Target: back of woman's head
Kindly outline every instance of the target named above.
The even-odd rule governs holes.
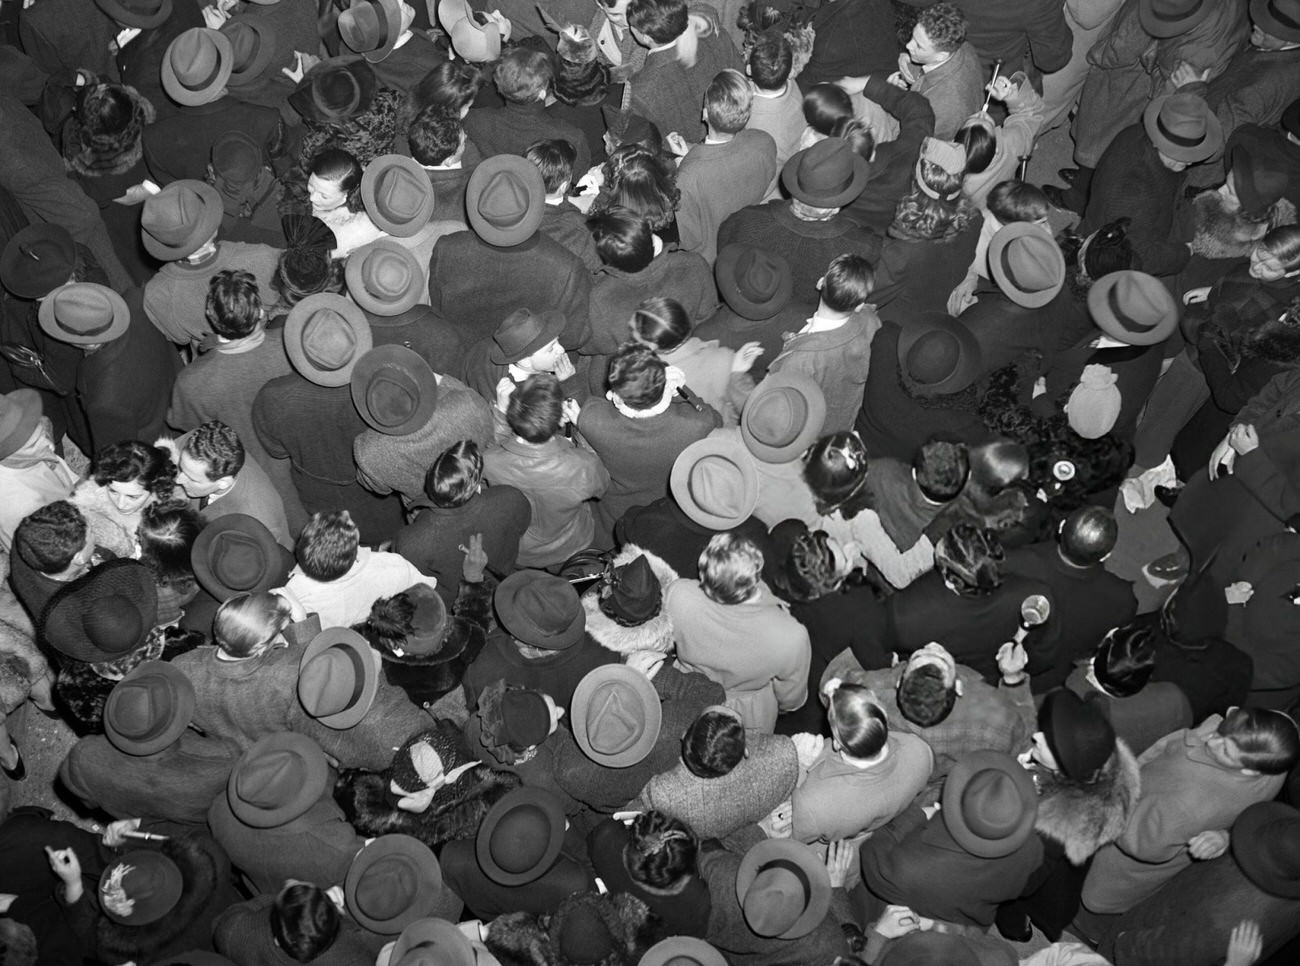
[[[413,88],[408,96],[412,117],[429,107],[436,106],[458,115],[473,102],[485,78],[481,68],[461,60],[453,60],[441,63],[435,67]]]
[[[697,872],[698,838],[684,822],[656,810],[651,810],[637,815],[630,828],[629,840],[624,852],[625,865],[630,876],[637,882],[655,889],[672,889]]]
[[[977,487],[986,494],[993,495],[1028,476],[1029,470],[1029,454],[1024,445],[1018,442],[1007,440],[999,440],[969,449],[969,484]]]
[[[935,567],[956,593],[972,597],[989,595],[1002,583],[1003,548],[994,532],[968,523],[954,525],[941,539],[935,548]]]
[[[1079,253],[1079,267],[1088,279],[1096,280],[1113,272],[1140,268],[1140,262],[1128,236],[1131,218],[1122,217],[1104,225],[1091,236],[1083,240]]]
[[[666,297],[653,297],[642,301],[634,312],[631,324],[633,338],[657,351],[668,352],[678,347],[691,335],[691,319],[679,302]]]
[[[1005,225],[1015,222],[1037,222],[1046,219],[1050,210],[1050,202],[1039,187],[1019,180],[1012,179],[998,183],[989,192],[986,203],[989,211],[997,218],[998,222]]]
[[[424,486],[424,493],[436,508],[454,508],[466,505],[478,491],[482,481],[483,459],[477,444],[471,440],[462,440],[455,443],[439,455],[427,471]]]
[[[871,690],[865,686],[842,682],[834,678],[827,683],[828,715],[832,733],[845,753],[854,758],[864,760],[876,757],[886,745],[889,733],[887,717],[883,708],[877,703]]]
[[[1300,225],[1291,224],[1272,228],[1258,243],[1259,247],[1280,262],[1287,272],[1300,268]]]
[[[764,558],[761,550],[748,538],[732,533],[720,533],[712,537],[701,553],[698,562],[700,588],[706,597],[720,604],[735,605],[750,599],[757,591],[762,581]]]
[[[826,435],[815,442],[804,455],[803,478],[812,492],[818,513],[828,514],[838,509],[846,519],[867,505],[865,499],[868,462],[866,447],[855,433],[839,432]]]
[[[277,946],[298,963],[310,963],[331,947],[336,939],[340,925],[338,910],[325,892],[317,885],[301,882],[290,882],[281,889],[268,911],[271,934]]]
[[[1092,664],[1094,678],[1103,690],[1112,697],[1125,698],[1137,694],[1149,681],[1154,670],[1156,656],[1155,629],[1149,622],[1141,621],[1127,624],[1113,629],[1106,634],[1094,654]]]
[[[213,642],[226,654],[239,658],[246,657],[273,641],[278,634],[291,623],[291,607],[283,598],[267,591],[251,594],[240,594],[224,602],[218,609],[213,622]]]
[[[637,142],[617,148],[606,161],[603,170],[605,183],[593,211],[603,211],[618,206],[644,218],[654,231],[662,230],[674,221],[676,209],[680,201],[680,194],[675,181],[675,169],[661,155],[646,148]]]
[[[993,161],[997,148],[997,140],[995,129],[988,124],[978,120],[967,120],[957,132],[954,140],[965,148],[967,159],[966,174],[970,175],[983,173]]]
[[[140,561],[149,568],[160,586],[186,582],[193,577],[191,551],[204,525],[198,513],[188,502],[167,500],[149,505],[144,510],[136,532],[140,547]]]
[[[821,83],[810,88],[803,98],[802,104],[804,117],[807,123],[814,131],[826,136],[832,136],[836,123],[854,117],[852,102],[848,94],[840,87],[831,83]]]
[[[728,709],[705,709],[688,727],[682,738],[682,759],[688,770],[697,777],[711,779],[728,775],[745,756],[746,742],[744,724],[738,715]]]
[[[115,83],[95,83],[82,88],[76,103],[76,115],[82,127],[82,136],[93,145],[100,143],[117,142],[133,131],[138,135],[142,121],[142,108],[123,86]]]

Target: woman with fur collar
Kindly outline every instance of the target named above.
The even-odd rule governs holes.
[[[1022,898],[999,908],[996,922],[1002,935],[1013,941],[1024,941],[1032,932],[1031,921],[1054,943],[1078,911],[1081,890],[1091,858],[1101,847],[1117,839],[1124,829],[1140,794],[1139,765],[1126,744],[1115,736],[1113,729],[1097,706],[1064,689],[1047,695],[1039,711],[1039,731],[1033,735],[1033,746],[1025,756],[1038,792],[1039,802],[1035,828],[1044,845],[1044,862],[1030,880]]]
[[[626,663],[634,664],[643,658],[650,663],[660,660],[672,649],[673,623],[662,605],[662,589],[678,578],[677,572],[659,556],[629,543],[613,557],[613,571],[583,595],[582,602],[586,615],[587,632],[602,646],[622,656]]]

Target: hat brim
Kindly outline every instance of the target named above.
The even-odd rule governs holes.
[[[526,241],[536,233],[543,218],[545,206],[545,186],[539,169],[525,158],[513,155],[494,155],[476,166],[467,183],[465,200],[467,220],[471,228],[482,241],[497,247],[513,247]],[[506,170],[512,170],[530,183],[529,208],[520,222],[508,228],[500,228],[483,217],[478,204],[484,189],[492,176]]]
[[[771,298],[764,302],[755,302],[743,296],[735,280],[735,271],[739,260],[746,251],[746,245],[732,244],[724,247],[718,254],[715,266],[715,281],[725,304],[738,314],[753,321],[765,320],[773,317],[789,304],[793,294],[793,274],[784,258],[769,252],[765,254],[786,264],[786,270],[781,274],[777,289]]]
[[[255,86],[269,66],[276,52],[277,37],[273,25],[258,17],[242,17],[238,22],[251,28],[260,38],[257,52],[251,62],[241,70],[235,70],[232,43],[231,71],[227,81],[227,87],[233,90]]]
[[[697,524],[716,531],[730,530],[740,525],[751,516],[758,502],[759,480],[749,451],[732,437],[724,435],[718,437],[708,436],[691,444],[679,454],[671,469],[669,491],[685,515]],[[739,468],[743,485],[740,504],[735,513],[728,516],[713,513],[700,506],[690,491],[690,476],[693,469],[700,461],[711,456],[721,457],[729,460]]]
[[[387,834],[374,839],[357,853],[351,864],[344,882],[344,897],[348,911],[359,924],[370,931],[384,935],[397,935],[418,920],[429,918],[444,883],[440,866],[433,852],[424,843],[410,835],[398,834]],[[355,891],[363,875],[378,862],[394,855],[402,855],[414,861],[422,874],[416,894],[409,906],[398,916],[387,920],[375,919],[358,908],[355,901]]]
[[[219,31],[211,31],[213,42],[217,48],[219,65],[217,73],[200,89],[187,88],[177,77],[170,56],[164,55],[161,66],[161,82],[164,90],[173,101],[184,106],[199,106],[212,102],[221,96],[228,84],[233,68],[233,47],[228,37]]]
[[[981,751],[966,754],[957,761],[943,785],[941,817],[956,843],[972,855],[983,858],[998,858],[1012,854],[1024,844],[1033,833],[1036,814],[1037,795],[1031,774],[1013,759],[996,752]],[[1020,819],[1012,833],[1002,839],[990,840],[975,833],[967,823],[961,807],[961,797],[972,778],[977,774],[990,769],[999,771],[1011,778],[1024,805]]]
[[[1161,108],[1173,94],[1166,94],[1151,101],[1144,110],[1143,123],[1148,137],[1159,151],[1172,159],[1190,164],[1198,163],[1212,158],[1222,150],[1224,143],[1222,125],[1215,113],[1206,106],[1204,112],[1206,123],[1206,136],[1200,145],[1190,147],[1176,144],[1170,141],[1160,130],[1157,122]]]
[[[215,235],[221,224],[224,213],[221,197],[216,188],[204,182],[187,182],[200,197],[202,204],[200,216],[185,242],[175,246],[163,243],[142,229],[142,242],[147,252],[162,261],[174,261],[187,257]]]
[[[786,939],[801,938],[814,930],[822,922],[830,908],[832,886],[825,865],[808,845],[788,839],[769,839],[754,846],[743,856],[737,871],[736,887],[738,899],[743,907],[744,898],[763,866],[775,861],[785,861],[797,865],[804,873],[810,889],[805,909],[788,929],[775,938]]]
[[[373,347],[373,336],[363,310],[349,298],[331,293],[321,293],[306,298],[293,307],[286,318],[284,330],[285,349],[291,363],[299,374],[316,385],[333,388],[347,385],[360,358]],[[319,308],[331,308],[345,318],[355,334],[356,348],[350,361],[335,371],[320,369],[311,362],[302,348],[301,335],[309,318]]]
[[[40,621],[40,632],[54,650],[72,659],[92,664],[120,660],[141,644],[155,625],[157,617],[157,586],[151,572],[143,564],[131,559],[118,559],[102,564],[83,577],[66,586],[51,602]],[[90,606],[103,596],[120,595],[131,601],[141,616],[142,638],[133,646],[117,652],[107,652],[94,645],[87,635],[83,621]]]
[[[40,395],[36,390],[24,388],[8,393],[5,397],[10,404],[18,407],[18,418],[8,433],[0,441],[0,459],[6,458],[24,446],[40,423],[43,415],[43,407]]]
[[[19,244],[15,243],[15,237],[11,237],[0,254],[0,279],[4,279],[4,286],[15,296],[22,299],[32,300],[45,297],[53,289],[27,285],[28,275],[23,264],[23,256]],[[76,243],[67,231],[60,226],[46,223],[39,223],[20,230],[28,243],[47,242],[59,245],[63,259],[67,262],[69,279],[74,271],[77,258]],[[54,288],[60,287],[68,278],[64,278]]]
[[[395,242],[380,239],[354,251],[349,255],[345,263],[344,276],[349,297],[366,312],[383,317],[392,317],[407,311],[415,306],[426,289],[427,281],[427,266],[421,266],[409,249]],[[368,291],[362,275],[366,253],[380,247],[398,252],[415,268],[412,277],[414,283],[402,295],[400,299],[391,302],[377,299]]]
[[[1040,308],[1051,302],[1063,288],[1066,274],[1063,256],[1048,232],[1033,222],[1013,222],[1000,229],[990,242],[987,253],[988,267],[1001,292],[1017,305],[1028,308]],[[1020,289],[1008,272],[1004,260],[1004,254],[1011,242],[1019,238],[1037,234],[1050,240],[1060,262],[1059,278],[1050,288],[1035,292]]]
[[[1268,0],[1251,0],[1250,7],[1250,18],[1253,23],[1261,28],[1268,35],[1290,43],[1300,43],[1300,27],[1293,23],[1289,25],[1282,22],[1271,11]]]
[[[118,750],[126,754],[139,757],[155,754],[169,747],[185,732],[193,718],[196,702],[196,694],[193,684],[185,674],[166,661],[147,661],[138,666],[118,682],[118,686],[129,681],[148,676],[165,678],[176,696],[175,712],[165,728],[148,740],[135,740],[117,731],[109,711],[112,698],[111,693],[103,717],[104,733],[110,743]]]
[[[819,385],[808,376],[791,372],[777,372],[768,374],[749,396],[742,410],[740,424],[741,438],[747,450],[759,461],[774,464],[782,464],[798,458],[822,435],[827,411],[825,397]],[[780,446],[767,445],[755,437],[752,426],[753,405],[767,394],[792,388],[807,400],[808,414],[805,425],[792,441]]]
[[[1203,0],[1194,8],[1185,15],[1172,19],[1163,18],[1156,16],[1151,6],[1150,0],[1142,0],[1139,5],[1139,20],[1144,30],[1153,37],[1160,39],[1167,39],[1179,36],[1189,31],[1208,16],[1213,8],[1212,0]]]
[[[387,58],[395,48],[401,33],[401,0],[376,0],[383,10],[387,27],[384,44],[372,51],[360,52],[362,57],[371,64],[380,62]],[[357,6],[357,0],[353,0],[352,6]]]
[[[575,615],[567,626],[549,638],[539,638],[535,626],[527,617],[517,598],[530,576],[530,571],[520,571],[509,576],[499,584],[494,595],[494,602],[499,622],[506,632],[516,639],[531,646],[554,651],[566,650],[581,641],[585,633],[585,612],[581,606],[577,607]]]
[[[1148,331],[1134,331],[1124,326],[1114,315],[1110,305],[1110,294],[1126,272],[1119,271],[1108,274],[1094,282],[1088,293],[1087,303],[1090,315],[1098,328],[1111,337],[1132,346],[1148,346],[1162,342],[1170,336],[1177,327],[1179,319],[1178,306],[1170,295],[1168,310]]]
[[[798,168],[803,156],[812,148],[807,148],[794,154],[787,162],[782,171],[781,178],[783,184],[793,198],[814,207],[825,208],[835,208],[844,206],[857,198],[863,191],[869,179],[870,167],[866,160],[856,153],[852,152],[853,175],[847,187],[836,193],[820,196],[804,191],[798,180]]]
[[[378,689],[381,670],[381,661],[377,652],[356,632],[348,628],[334,627],[325,629],[312,640],[305,649],[299,663],[299,688],[303,669],[314,659],[333,647],[342,647],[354,653],[363,676],[361,687],[354,701],[342,711],[317,717],[312,715],[303,707],[304,712],[315,721],[334,730],[346,730],[354,727],[362,721],[373,705]]]
[[[497,365],[508,365],[528,357],[561,336],[566,326],[565,316],[557,311],[546,311],[539,314],[543,324],[542,331],[519,351],[512,354],[505,351],[495,340],[491,342],[488,354],[490,362]]]
[[[439,390],[436,377],[426,360],[413,350],[403,345],[387,345],[373,348],[358,361],[350,381],[350,390],[355,407],[367,425],[378,432],[392,436],[404,436],[416,431],[426,425],[436,409]],[[406,419],[396,424],[385,424],[376,419],[366,400],[366,391],[369,380],[387,365],[399,368],[417,384],[418,404]]]
[[[55,312],[55,298],[59,292],[74,285],[89,284],[73,282],[54,290],[40,302],[38,310],[38,321],[42,330],[53,339],[65,343],[77,345],[99,345],[113,341],[125,333],[130,326],[131,316],[128,306],[122,296],[106,286],[99,286],[112,306],[112,321],[106,330],[90,335],[77,334],[60,328]]]
[[[1300,898],[1300,877],[1293,879],[1278,878],[1276,871],[1260,860],[1271,850],[1271,843],[1262,835],[1268,825],[1279,820],[1296,820],[1300,818],[1295,807],[1274,801],[1253,804],[1244,810],[1232,826],[1230,839],[1234,858],[1246,877],[1259,888],[1271,895],[1286,898]]]
[[[246,750],[242,758],[232,771],[227,783],[227,803],[232,813],[241,823],[254,828],[273,828],[281,826],[303,815],[326,794],[330,778],[330,767],[324,753],[316,742],[307,736],[293,732],[277,732],[261,738]],[[295,753],[304,761],[306,768],[304,779],[288,801],[276,808],[264,809],[245,802],[236,794],[237,777],[243,762],[276,751],[287,751]]]
[[[504,886],[520,886],[533,881],[542,876],[556,861],[562,851],[566,822],[563,807],[554,795],[538,788],[521,787],[509,793],[497,802],[485,817],[476,837],[475,854],[481,870],[492,881]],[[549,823],[547,847],[533,866],[520,872],[511,872],[498,865],[491,855],[490,842],[496,829],[506,816],[517,808],[526,805],[532,805],[542,810]]]
[[[638,966],[668,966],[671,962],[675,966],[684,966],[687,962],[699,966],[728,966],[726,958],[713,946],[701,939],[687,936],[674,936],[663,940],[651,947],[639,961]]]
[[[476,956],[469,941],[456,925],[444,919],[424,918],[415,921],[404,928],[395,943],[389,959],[390,964],[399,964],[408,951],[417,946],[430,944],[437,948],[437,963],[441,966],[476,966]]]
[[[374,224],[393,237],[411,237],[427,226],[435,210],[436,196],[426,171],[412,158],[400,155],[385,155],[372,161],[364,170],[361,185],[361,195],[367,213]],[[397,221],[387,218],[380,210],[375,193],[379,176],[391,168],[403,168],[428,187],[427,191],[416,216],[408,221]]]
[[[169,19],[173,11],[173,0],[163,0],[158,12],[150,16],[143,16],[135,13],[125,8],[116,0],[94,0],[101,11],[115,21],[126,26],[142,29],[150,29],[160,26]]]
[[[202,589],[219,602],[224,602],[237,595],[261,593],[283,585],[293,564],[292,560],[261,521],[245,514],[230,514],[218,518],[203,528],[191,549],[191,567]],[[210,558],[212,546],[218,536],[231,531],[237,531],[253,540],[265,558],[281,566],[271,566],[257,583],[247,588],[234,588],[224,583],[215,575]]]
[[[621,664],[611,664],[598,667],[587,673],[579,683],[571,699],[569,719],[574,739],[585,754],[597,764],[612,768],[630,767],[644,760],[656,746],[662,725],[662,708],[659,695],[646,675],[634,668]],[[593,746],[586,722],[586,712],[601,686],[616,681],[627,685],[632,689],[645,712],[644,728],[633,745],[615,754],[603,753]]]
[[[925,397],[950,394],[962,391],[974,383],[981,373],[980,363],[981,349],[978,341],[972,332],[958,320],[942,312],[930,312],[906,323],[901,328],[898,345],[898,362],[902,378],[909,391],[915,395]],[[940,382],[928,384],[915,381],[908,372],[906,361],[908,353],[921,338],[933,331],[947,331],[954,335],[961,345],[961,354],[957,368]]]

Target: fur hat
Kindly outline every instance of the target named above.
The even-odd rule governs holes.
[[[1116,750],[1116,735],[1110,723],[1095,703],[1086,702],[1069,690],[1057,690],[1047,695],[1039,711],[1039,726],[1043,733],[1062,773],[1074,780],[1085,782],[1092,781]]]

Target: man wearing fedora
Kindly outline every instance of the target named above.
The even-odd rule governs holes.
[[[414,88],[443,56],[423,31],[418,33],[412,30],[417,14],[414,5],[403,0],[353,0],[338,16],[337,26],[345,49],[361,56],[372,65],[377,77],[385,87],[404,92]]]
[[[122,83],[132,86],[155,107],[159,121],[178,111],[179,104],[170,98],[162,82],[162,72],[172,42],[188,30],[205,27],[200,5],[182,0],[95,0],[97,6],[111,17],[119,26],[120,32],[116,35],[114,57]]]

